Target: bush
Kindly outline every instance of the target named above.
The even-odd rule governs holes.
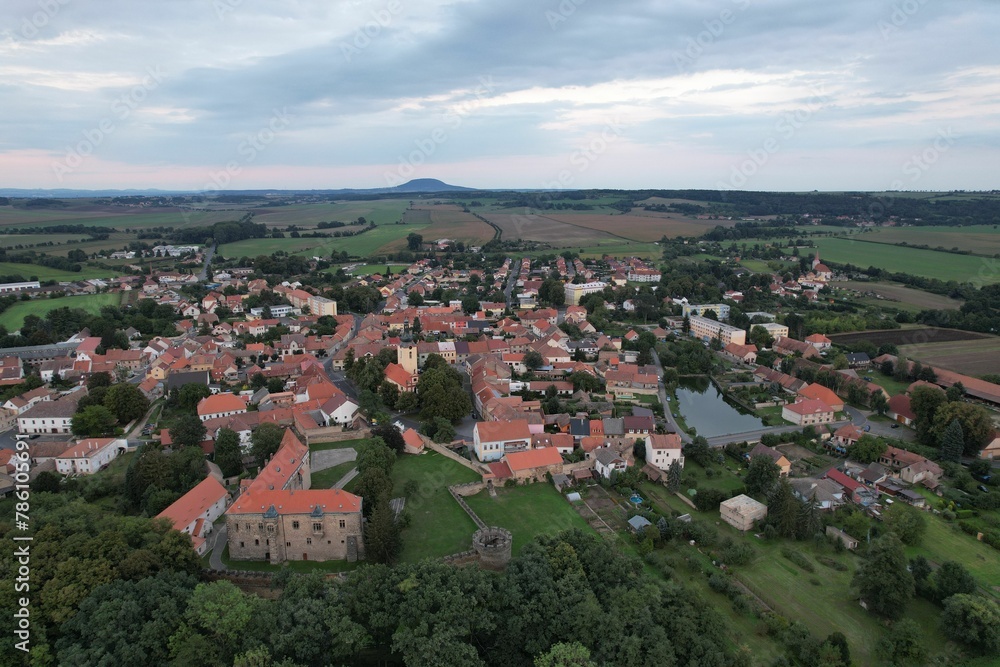
[[[744,565],[752,561],[755,555],[755,551],[750,545],[743,541],[736,541],[728,540],[723,545],[720,555],[721,559],[728,565]]]
[[[813,565],[801,552],[795,551],[785,546],[781,551],[783,556],[807,572],[813,573],[815,569]]]
[[[964,509],[958,510],[954,513],[957,518],[962,520],[967,519],[973,518],[975,516],[975,512],[973,510]]]
[[[826,556],[816,556],[816,560],[825,566],[838,571],[846,571],[850,568],[842,563]],[[839,544],[843,549],[843,543],[838,539],[834,544]]]

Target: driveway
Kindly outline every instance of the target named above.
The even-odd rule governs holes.
[[[845,404],[844,412],[855,426],[863,431],[868,426],[870,430],[866,431],[872,435],[908,441],[914,441],[916,438],[915,433],[912,429],[902,426],[896,428],[892,428],[892,423],[879,421],[873,421],[868,418],[873,414],[869,411],[862,410]]]

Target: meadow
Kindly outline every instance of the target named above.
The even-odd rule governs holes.
[[[33,264],[24,264],[5,262],[0,262],[0,275],[21,275],[26,280],[36,279],[41,281],[54,280],[63,282],[68,281],[76,281],[94,278],[104,278],[113,277],[120,274],[120,272],[84,265],[80,272],[71,272]]]
[[[813,239],[820,250],[822,260],[843,264],[851,264],[864,268],[875,266],[887,271],[906,273],[945,281],[995,283],[1000,282],[1000,275],[984,258],[965,255],[902,247],[851,239],[824,237]]]
[[[39,298],[28,301],[19,301],[0,314],[0,325],[11,331],[19,329],[22,325],[26,316],[33,315],[44,317],[46,313],[57,308],[66,307],[83,310],[90,314],[99,314],[101,307],[108,305],[119,305],[121,296],[118,292],[101,294],[74,296],[55,298]]]
[[[4,234],[0,236],[0,247],[11,249],[19,246],[24,247],[50,243],[59,244],[65,244],[70,241],[81,241],[90,237],[82,234],[61,234],[57,235],[49,234]],[[44,248],[38,248],[38,250],[44,250]]]
[[[389,225],[401,220],[410,202],[405,199],[379,199],[375,200],[343,201],[303,204],[294,204],[286,206],[254,208],[254,222],[263,223],[270,227],[294,224],[300,226],[313,227],[321,221],[338,221],[347,223],[362,217],[379,225]]]
[[[897,283],[857,281],[844,281],[832,283],[833,287],[846,289],[858,293],[873,293],[879,295],[882,299],[875,297],[851,297],[867,305],[886,305],[913,312],[929,309],[943,310],[958,309],[964,302],[960,300],[911,288]]]
[[[940,248],[949,250],[956,249],[993,257],[1000,253],[1000,228],[993,225],[974,225],[970,226],[924,226],[902,227],[882,227],[858,234],[867,242],[892,244],[905,243],[913,246],[926,245],[934,249]]]

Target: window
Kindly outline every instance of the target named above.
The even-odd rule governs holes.
[[[259,539],[256,539],[254,540],[255,546],[259,546]]]
[[[235,523],[234,526],[234,532],[238,532],[238,523]]]
[[[240,547],[243,548],[245,547],[245,543],[241,541],[240,543]]]
[[[246,530],[249,531],[251,530],[251,524],[247,523],[245,526]]]
[[[294,530],[298,530],[299,528],[299,521],[293,521],[292,523],[292,527]]]
[[[286,547],[290,547],[291,546],[291,542],[286,542]]]
[[[263,523],[259,523],[258,526],[258,530],[263,530]]]
[[[312,543],[312,539],[311,537],[307,537],[306,539],[306,543],[307,545],[311,545]]]
[[[321,532],[322,530],[322,523],[318,522],[314,522],[312,526],[313,531],[316,532]]]
[[[346,528],[346,521],[342,519],[339,522],[339,527],[342,529]]]

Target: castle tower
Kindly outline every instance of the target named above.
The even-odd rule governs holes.
[[[819,253],[819,249],[817,247],[812,263],[812,267],[815,271],[815,269],[821,262]]]
[[[418,359],[416,346],[412,345],[400,345],[397,349],[397,363],[408,373],[412,376],[417,373]]]

